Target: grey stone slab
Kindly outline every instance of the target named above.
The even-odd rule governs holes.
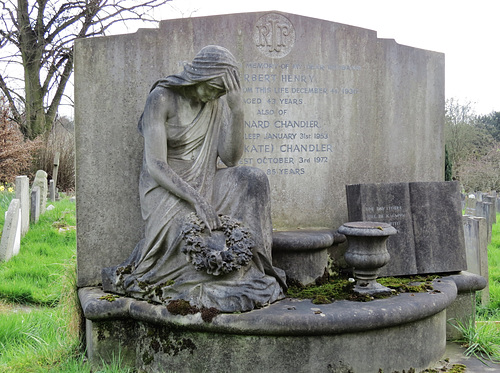
[[[489,275],[488,270],[487,227],[485,218],[473,216],[464,216],[463,218],[467,265],[467,271],[483,277],[486,279],[486,285],[481,294],[481,302],[486,305],[489,301],[489,285],[488,281]]]
[[[467,266],[467,270],[473,273],[480,274],[479,233],[479,219],[485,219],[483,218],[479,218],[477,219],[471,216],[463,216],[463,222],[465,242]]]
[[[30,221],[36,224],[39,220],[40,214],[40,187],[38,186],[34,186],[31,192],[30,201],[31,199],[30,210]]]
[[[49,194],[49,199],[52,203],[53,202],[56,200],[56,190],[54,182],[54,180],[50,179],[52,180],[49,180],[48,188]]]
[[[0,261],[8,261],[15,253],[19,251],[16,247],[16,236],[20,235],[18,229],[20,218],[19,220],[20,212],[20,203],[19,199],[12,199],[8,209],[5,214],[5,220],[2,232],[2,235],[0,243]]]
[[[418,273],[433,273],[461,271],[466,269],[466,258],[460,198],[460,186],[458,182],[443,182],[437,183],[427,182],[410,183],[411,209],[415,242],[415,251]]]
[[[492,221],[492,215],[491,211],[493,207],[491,202],[479,201],[476,204],[476,216],[483,217],[486,219],[487,235],[487,243],[491,242],[492,226],[493,222]]]
[[[20,200],[21,212],[22,220],[21,231],[22,237],[26,234],[29,228],[30,199],[29,180],[27,176],[17,176],[15,181],[16,185],[16,198]]]
[[[21,208],[19,208],[18,221],[16,226],[14,244],[12,248],[12,256],[16,256],[20,252],[20,248],[22,233],[22,212]],[[18,206],[21,206],[20,202]]]
[[[358,220],[377,221],[388,223],[397,229],[399,233],[387,240],[387,247],[392,259],[381,271],[381,275],[403,275],[431,273],[452,272],[466,269],[465,247],[461,217],[461,205],[458,182],[414,182],[412,183],[397,183],[348,185],[346,189],[349,213],[349,220],[354,221]]]
[[[280,12],[257,12],[163,21],[158,29],[140,30],[134,34],[78,40],[75,47],[75,99],[78,238],[78,286],[93,285],[100,282],[100,269],[121,262],[130,254],[142,234],[143,225],[139,209],[137,183],[142,157],[142,140],[136,129],[150,86],[161,77],[178,72],[184,61],[189,61],[204,46],[215,43],[229,49],[240,63],[245,121],[245,152],[240,163],[261,168],[270,178],[273,223],[276,230],[337,228],[347,220],[344,186],[348,184],[423,180],[440,181],[444,171],[443,128],[435,123],[444,123],[444,54],[396,44],[394,40],[377,38],[376,31]],[[290,33],[280,35],[262,32],[273,22]],[[283,45],[272,43],[282,39]]]
[[[490,215],[492,224],[495,224],[496,222],[496,215],[497,211],[496,206],[496,196],[494,196],[489,194],[483,197],[483,201],[491,203]]]

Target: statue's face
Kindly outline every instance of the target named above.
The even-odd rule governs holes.
[[[221,78],[217,78],[209,81],[200,83],[196,85],[196,92],[199,98],[202,102],[206,102],[214,100],[219,98],[226,93],[223,82]]]

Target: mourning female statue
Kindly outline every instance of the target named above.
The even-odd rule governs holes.
[[[186,64],[182,73],[164,78],[155,83],[149,94],[139,124],[139,130],[144,138],[144,154],[139,186],[142,215],[145,222],[145,234],[128,259],[118,266],[103,269],[103,284],[104,290],[162,303],[177,299],[183,299],[198,307],[214,307],[224,312],[247,311],[283,298],[284,272],[272,266],[271,257],[272,234],[268,179],[262,171],[248,167],[235,167],[243,153],[243,111],[238,67],[234,57],[227,49],[217,46],[206,46],[198,53],[192,63]]]

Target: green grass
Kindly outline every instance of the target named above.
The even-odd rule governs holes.
[[[85,367],[80,350],[80,326],[79,305],[76,293],[76,263],[75,204],[66,199],[53,203],[55,209],[42,215],[38,223],[30,225],[30,229],[22,240],[20,253],[7,262],[0,263],[0,361],[0,372],[43,372],[54,371],[61,364],[75,364],[80,360]],[[28,306],[29,311],[17,309],[19,305]],[[66,368],[60,371],[86,371]],[[6,209],[3,204],[0,208],[0,216]]]
[[[36,224],[31,224],[29,230],[21,242],[21,249],[19,254],[0,266],[0,300],[25,304],[54,306],[59,300],[63,284],[62,277],[66,270],[66,265],[75,254],[76,246],[76,223],[74,211],[74,204],[67,199],[54,203],[55,209],[48,211],[40,217],[40,221]]]
[[[38,224],[32,224],[28,233],[22,240],[20,254],[5,263],[0,263],[0,372],[14,373],[37,372],[58,372],[105,373],[132,372],[120,365],[120,358],[98,371],[91,369],[82,350],[81,341],[80,308],[76,293],[76,234],[73,228],[76,224],[74,204],[65,199],[53,204],[57,208],[42,215]],[[463,341],[467,345],[469,354],[498,360],[500,327],[495,323],[480,322],[472,325],[456,325],[463,328],[464,337]],[[479,307],[478,320],[500,320],[500,213],[497,224],[493,227],[492,242],[488,247],[491,301],[488,306]],[[0,194],[0,220],[7,208],[13,193]],[[3,309],[21,304],[34,308],[31,312],[7,312]],[[333,297],[329,292],[326,296]]]
[[[469,322],[463,323],[457,320],[451,320],[449,324],[453,325],[462,335],[462,337],[456,341],[463,344],[466,349],[465,354],[468,356],[474,356],[482,361],[487,360],[492,361],[497,363],[500,362],[500,325],[494,322],[489,321],[483,322],[475,322],[471,319]]]
[[[492,238],[491,242],[488,246],[488,261],[489,283],[490,303],[487,305],[482,305],[478,301],[477,314],[478,320],[487,321],[500,321],[500,213],[497,214],[497,223],[492,226]]]
[[[76,290],[76,231],[75,204],[66,199],[53,203],[55,209],[44,213],[37,224],[31,224],[30,229],[22,240],[20,253],[8,262],[0,263],[0,372],[5,373],[73,372],[78,373],[125,373],[133,371],[121,366],[121,360],[119,356],[110,364],[105,364],[101,370],[92,369],[87,361],[81,344],[82,330],[80,308]],[[0,216],[9,207],[7,202],[5,207],[0,204]]]

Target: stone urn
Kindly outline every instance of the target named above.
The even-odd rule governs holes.
[[[396,234],[397,230],[389,224],[380,222],[375,222],[363,221],[361,222],[349,222],[342,225],[338,230],[339,233],[343,234],[347,237],[348,247],[344,255],[344,259],[349,266],[353,267],[353,272],[356,283],[353,290],[357,293],[371,295],[385,293],[390,293],[392,290],[376,282],[376,279],[381,268],[389,262],[390,256],[386,246],[386,242],[389,236]]]

